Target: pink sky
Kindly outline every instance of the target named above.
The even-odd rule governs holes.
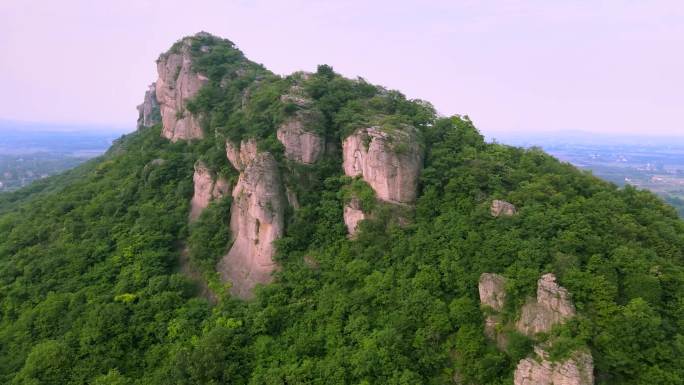
[[[297,70],[315,70],[317,64],[327,63],[346,76],[361,76],[374,83],[402,91],[409,97],[430,100],[442,114],[468,114],[483,132],[583,130],[592,132],[638,134],[684,134],[684,1],[580,1],[483,1],[248,1],[134,0],[126,1],[58,0],[1,0],[0,5],[0,119],[110,125],[133,128],[137,115],[135,106],[140,103],[148,84],[156,79],[155,58],[179,38],[203,30],[231,39],[253,60],[282,75]]]

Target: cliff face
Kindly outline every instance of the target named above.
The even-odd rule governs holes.
[[[406,204],[414,202],[416,198],[419,174],[422,167],[422,152],[414,132],[411,128],[396,129],[386,132],[376,126],[358,130],[353,134],[345,139],[343,143],[343,166],[345,174],[349,176],[361,176],[373,189],[379,199],[389,202]]]
[[[534,356],[523,359],[519,362],[514,373],[514,385],[593,385],[593,362],[591,354],[583,350],[578,350],[572,353],[569,358],[559,362],[550,361],[544,346],[536,344]],[[537,299],[528,301],[523,307],[521,317],[515,326],[518,331],[533,337],[540,332],[549,332],[554,325],[564,322],[575,314],[575,310],[567,290],[556,283],[556,277],[552,274],[545,274],[538,280]],[[499,312],[503,310],[505,303],[505,278],[497,274],[483,273],[479,281],[480,302],[494,310],[495,314],[487,314],[485,321],[485,334],[491,339],[495,341],[500,349],[505,350],[507,346],[504,336],[497,330],[501,325]],[[546,343],[552,344],[553,340]]]
[[[191,202],[191,210],[189,216],[190,222],[198,219],[202,212],[209,204],[213,200],[219,199],[227,195],[230,191],[230,187],[227,180],[223,178],[216,178],[206,165],[198,161],[195,165],[193,177],[194,193]]]
[[[545,274],[539,279],[538,283],[537,296],[536,301],[529,301],[522,309],[521,317],[516,326],[523,333],[532,336],[537,333],[550,331],[554,325],[561,323],[575,315],[575,309],[570,299],[568,291],[556,283],[556,277],[552,274]]]
[[[356,198],[352,198],[350,202],[345,205],[343,210],[344,220],[346,226],[349,234],[352,238],[356,234],[358,227],[358,223],[362,220],[367,219],[364,213],[361,209],[360,201]]]
[[[508,202],[501,200],[493,200],[491,205],[490,210],[491,215],[495,217],[504,216],[511,216],[516,215],[517,211],[516,207],[512,204]]]
[[[548,354],[541,348],[535,346],[535,358],[528,358],[521,360],[514,374],[514,385],[590,385],[594,383],[593,368],[593,361],[591,355],[585,352],[576,352],[569,358],[561,362],[552,362],[548,360]]]
[[[192,116],[186,109],[187,100],[192,98],[208,80],[204,75],[193,72],[192,67],[192,59],[190,53],[190,46],[193,38],[185,38],[175,51],[163,54],[159,58],[157,62],[158,79],[156,83],[156,97],[160,107],[161,118],[163,126],[162,135],[172,141],[203,138],[203,133],[197,117]]]
[[[145,128],[150,127],[160,122],[161,118],[160,113],[160,108],[156,96],[156,83],[152,83],[149,88],[145,93],[144,99],[142,104],[137,106],[137,109],[139,113],[137,124],[138,128]]]
[[[271,154],[257,152],[255,141],[245,141],[239,151],[232,145],[228,145],[229,160],[240,173],[239,179],[232,193],[233,199],[230,225],[234,242],[227,255],[222,258],[217,267],[223,279],[232,283],[231,294],[241,298],[250,298],[255,285],[259,283],[267,283],[271,281],[271,275],[276,266],[272,258],[275,252],[273,242],[282,236],[284,229],[284,213],[286,201],[278,165]]]
[[[277,138],[285,146],[285,156],[290,160],[300,163],[307,164],[311,164],[317,161],[323,153],[325,145],[323,138],[317,134],[306,130],[306,123],[307,115],[300,113],[284,122],[277,130]]]

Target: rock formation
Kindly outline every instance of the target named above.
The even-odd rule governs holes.
[[[516,207],[512,204],[508,202],[501,200],[493,200],[491,206],[490,211],[492,216],[496,217],[503,216],[514,216],[517,212]]]
[[[367,219],[364,213],[361,209],[361,204],[357,198],[352,198],[349,203],[344,206],[344,221],[350,236],[353,237],[356,233],[358,227],[358,223],[362,220]]]
[[[325,145],[323,137],[313,132],[307,131],[305,128],[308,114],[300,112],[286,120],[277,130],[277,138],[285,146],[285,155],[288,159],[299,163],[310,164],[316,162],[324,151]]]
[[[227,144],[227,153],[232,164],[240,173],[239,179],[232,193],[233,198],[230,225],[233,238],[233,244],[228,254],[223,257],[217,267],[223,279],[232,282],[231,294],[241,298],[251,298],[252,290],[257,283],[270,283],[272,271],[277,267],[272,258],[275,252],[273,242],[282,236],[284,228],[284,212],[286,205],[285,195],[277,163],[271,154],[257,151],[256,141],[243,141],[239,150],[232,144]]]
[[[192,38],[185,38],[176,49],[161,55],[157,62],[158,79],[156,83],[156,98],[159,103],[162,122],[163,126],[162,135],[172,141],[194,139],[198,139],[204,136],[197,117],[193,116],[186,109],[187,100],[192,98],[208,80],[208,78],[193,71],[190,50]]]
[[[504,307],[506,298],[505,287],[505,278],[501,275],[490,273],[483,273],[480,277],[478,287],[481,304],[489,307],[494,313],[487,313],[485,319],[485,335],[490,339],[495,341],[500,349],[505,350],[508,341],[502,333],[496,332],[501,323],[501,317],[498,313],[502,311]]]
[[[478,286],[480,299],[481,303],[490,307],[499,313],[503,309],[505,302],[505,278],[501,275],[490,273],[483,273],[480,277]]]
[[[219,199],[227,195],[230,191],[230,187],[227,181],[223,178],[216,178],[206,165],[200,161],[195,164],[193,177],[194,189],[194,193],[191,202],[191,210],[189,215],[190,221],[194,221],[199,218],[200,214],[209,204],[213,200]]]
[[[538,282],[537,296],[536,300],[531,300],[523,306],[520,319],[517,323],[517,329],[523,333],[532,336],[541,332],[549,332],[554,325],[561,323],[575,315],[575,309],[567,290],[557,284],[555,275],[549,273],[542,276]]]
[[[514,385],[590,385],[594,383],[593,368],[593,360],[589,353],[582,351],[575,352],[572,356],[565,360],[560,362],[552,362],[548,360],[548,354],[541,348],[537,346],[535,349],[536,358],[527,358],[520,361],[514,373]]]
[[[144,99],[142,104],[137,106],[137,109],[139,113],[137,124],[138,128],[145,128],[153,126],[161,121],[160,108],[156,96],[156,83],[152,83],[149,88],[145,93]]]
[[[394,203],[411,203],[416,199],[419,173],[422,166],[422,152],[413,129],[409,127],[398,129],[387,130],[376,127],[371,127],[358,130],[343,141],[343,166],[346,176],[361,176],[373,189],[379,199]]]

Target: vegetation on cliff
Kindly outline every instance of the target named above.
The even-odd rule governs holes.
[[[593,353],[598,384],[676,384],[684,382],[684,224],[673,209],[650,193],[606,183],[534,149],[526,150],[485,142],[468,117],[438,117],[430,105],[358,80],[344,79],[325,65],[308,77],[279,77],[246,60],[227,40],[201,36],[194,50],[196,68],[211,79],[187,108],[202,117],[205,140],[172,143],[160,137],[159,125],[123,137],[102,157],[18,193],[0,195],[0,383],[21,384],[445,384],[457,377],[466,384],[508,384],[518,360],[530,352],[531,344],[519,335],[506,354],[485,337],[478,297],[478,277],[485,271],[506,275],[506,317],[514,317],[544,272],[553,272],[573,296],[578,315],[553,333],[561,342],[552,356],[586,345]],[[197,295],[198,289],[178,271],[179,243],[188,242],[195,262],[207,270],[228,248],[226,201],[214,202],[193,225],[187,225],[194,162],[201,158],[213,169],[229,172],[223,143],[254,137],[278,155],[277,125],[297,108],[280,97],[297,82],[321,114],[319,131],[336,149],[352,130],[380,122],[382,127],[407,124],[417,128],[425,156],[415,208],[400,225],[390,210],[381,210],[361,224],[355,239],[348,239],[342,213],[350,191],[359,192],[364,205],[374,206],[366,186],[343,177],[339,152],[327,152],[317,164],[284,169],[287,183],[296,191],[300,208],[288,212],[285,235],[278,243],[276,282],[258,288],[254,300],[245,302],[220,292],[216,305]],[[492,199],[505,199],[519,208],[515,216],[494,218],[489,213]],[[202,45],[215,47],[203,53]]]

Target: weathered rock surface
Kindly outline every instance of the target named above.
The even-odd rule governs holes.
[[[235,169],[239,171],[243,171],[247,164],[251,163],[257,156],[257,143],[255,139],[242,140],[239,146],[229,141],[226,144],[226,148],[227,158]]]
[[[192,70],[192,60],[190,52],[190,46],[193,38],[185,38],[178,49],[161,55],[157,62],[158,79],[156,83],[156,98],[159,103],[162,122],[163,126],[162,135],[172,141],[203,138],[203,133],[198,118],[192,115],[186,108],[187,101],[194,96],[209,79],[203,75],[196,73]]]
[[[478,286],[480,299],[481,303],[490,307],[498,312],[504,309],[503,308],[505,303],[505,278],[501,275],[490,273],[483,273],[480,277]]]
[[[139,113],[138,121],[137,122],[138,128],[145,128],[153,126],[161,121],[160,108],[156,96],[156,83],[152,83],[149,87],[148,91],[145,92],[143,103],[137,106],[137,109]]]
[[[307,115],[302,113],[298,113],[286,120],[277,130],[277,138],[285,146],[285,156],[290,160],[300,163],[307,164],[311,164],[317,161],[325,149],[325,143],[322,136],[313,132],[305,130]]]
[[[516,326],[519,331],[533,337],[537,333],[550,331],[554,325],[562,323],[575,315],[575,309],[567,290],[557,284],[555,275],[550,273],[542,276],[538,282],[537,296],[536,300],[531,300],[523,306],[520,319],[517,323]]]
[[[343,143],[343,166],[346,176],[361,176],[373,189],[379,199],[394,203],[411,203],[416,199],[419,173],[422,166],[422,151],[418,143],[414,130],[408,127],[386,131],[376,127],[360,129],[345,139]]]
[[[355,235],[358,228],[358,223],[362,220],[367,219],[364,213],[361,209],[360,201],[356,198],[352,198],[349,203],[344,206],[344,221],[348,231],[349,236],[352,237]]]
[[[508,202],[501,200],[493,200],[491,206],[490,211],[492,216],[496,217],[503,216],[511,216],[516,215],[517,211],[516,207],[512,204]]]
[[[500,275],[492,273],[483,273],[480,277],[478,287],[481,304],[489,307],[496,313],[501,312],[504,308],[506,296],[505,289],[505,278]],[[508,342],[505,336],[497,331],[501,323],[499,314],[487,314],[485,318],[485,324],[484,331],[486,336],[495,342],[500,349],[505,350]]]
[[[252,297],[252,289],[259,283],[267,283],[271,281],[271,275],[277,265],[272,258],[275,252],[273,242],[282,236],[284,228],[284,211],[287,204],[277,163],[271,154],[256,152],[256,142],[246,140],[238,151],[232,143],[227,150],[228,154],[232,154],[231,163],[241,172],[237,184],[232,192],[233,200],[231,208],[231,230],[234,241],[230,251],[222,258],[217,267],[223,279],[232,282],[232,295],[246,299]]]
[[[593,361],[591,355],[583,351],[577,351],[569,358],[561,362],[549,362],[548,355],[541,347],[535,347],[535,358],[526,358],[520,361],[514,373],[514,385],[590,385],[594,383],[593,368]]]
[[[230,191],[230,187],[227,181],[223,178],[216,178],[206,165],[201,162],[196,162],[193,175],[194,193],[191,202],[191,210],[189,216],[191,222],[198,219],[202,212],[209,204],[212,200],[219,199],[227,195]]]

